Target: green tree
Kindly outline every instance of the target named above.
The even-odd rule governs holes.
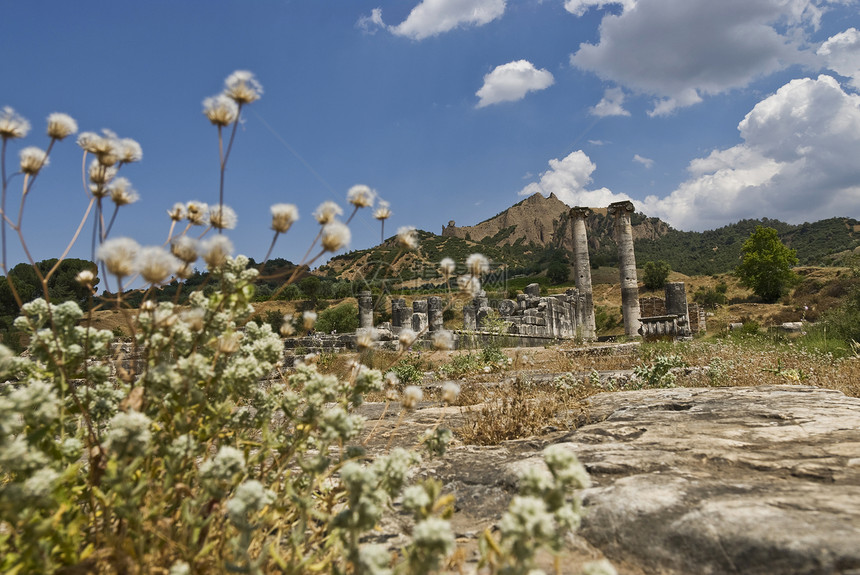
[[[339,333],[347,333],[356,331],[359,325],[358,314],[358,310],[356,306],[350,303],[343,303],[332,308],[326,309],[319,314],[315,327],[316,330],[323,333],[329,333],[335,330]]]
[[[553,284],[557,285],[568,281],[570,269],[568,264],[562,261],[555,261],[551,263],[547,269],[547,277]]]
[[[668,278],[671,268],[669,263],[663,260],[658,261],[649,261],[644,265],[643,272],[644,270],[643,279],[645,287],[650,290],[655,290],[663,288]]]
[[[757,226],[755,230],[742,246],[742,263],[736,268],[735,272],[742,285],[750,289],[766,303],[772,303],[776,301],[787,292],[789,288],[797,282],[797,277],[791,268],[799,263],[796,251],[787,247],[780,241],[777,231],[771,227]]]

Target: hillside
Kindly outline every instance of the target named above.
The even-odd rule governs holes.
[[[471,226],[457,226],[454,220],[442,228],[442,236],[424,231],[420,232],[421,246],[417,252],[400,254],[393,237],[376,247],[350,252],[333,258],[318,270],[323,274],[350,280],[399,277],[420,285],[422,279],[430,283],[439,280],[435,275],[436,263],[445,256],[461,263],[469,253],[482,252],[497,264],[507,265],[509,274],[538,274],[554,261],[568,261],[573,248],[568,206],[553,195],[546,197],[535,194],[488,219]],[[839,256],[860,248],[860,221],[850,218],[833,218],[817,222],[794,225],[771,219],[745,220],[716,229],[703,232],[678,231],[659,219],[637,213],[631,216],[638,267],[649,261],[666,260],[674,271],[689,275],[707,275],[729,272],[738,264],[743,243],[758,224],[775,228],[785,244],[796,250],[801,264],[817,266],[839,264]],[[617,265],[617,250],[613,235],[613,221],[604,208],[594,208],[586,222],[592,267]]]

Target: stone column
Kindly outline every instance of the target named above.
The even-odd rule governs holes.
[[[430,296],[427,301],[428,326],[431,333],[443,329],[443,303],[441,298],[437,296]]]
[[[679,316],[678,325],[678,330],[675,336],[680,339],[690,339],[692,335],[684,282],[667,282],[665,285],[665,300],[666,314]]]
[[[363,329],[368,329],[373,327],[373,303],[371,291],[363,291],[358,294],[359,320],[359,327]]]
[[[405,300],[402,298],[391,298],[391,322],[392,328],[410,327],[412,326],[404,326],[402,322],[402,309],[406,308]]]
[[[412,328],[415,332],[420,334],[422,332],[428,327],[428,304],[427,300],[415,300],[413,303],[412,324]]]
[[[572,221],[575,273],[575,284],[578,291],[582,305],[577,307],[577,318],[581,335],[586,340],[594,340],[596,336],[596,324],[594,311],[592,285],[586,225],[585,221],[592,211],[586,207],[574,207],[569,211]]]
[[[638,285],[631,220],[630,216],[636,209],[631,201],[613,202],[608,208],[608,213],[615,217],[615,234],[619,252],[619,269],[621,285],[622,305],[622,310],[625,332],[628,337],[638,337],[640,324],[640,310],[638,298]]]

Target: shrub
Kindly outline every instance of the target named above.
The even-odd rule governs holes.
[[[333,331],[340,333],[348,333],[356,331],[359,325],[358,314],[358,309],[354,304],[348,303],[342,303],[332,308],[324,309],[319,315],[315,327],[316,330],[323,333],[330,333]]]
[[[659,261],[649,261],[645,263],[643,270],[643,281],[646,288],[650,290],[657,290],[663,288],[668,278],[671,269],[669,263],[660,259]]]

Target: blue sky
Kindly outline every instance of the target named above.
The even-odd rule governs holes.
[[[263,98],[246,108],[226,178],[226,202],[238,212],[239,226],[229,234],[239,252],[261,259],[271,239],[269,205],[281,202],[296,203],[302,217],[273,253],[298,262],[318,227],[311,214],[324,199],[344,203],[349,186],[366,183],[392,205],[385,235],[406,224],[438,233],[451,218],[466,226],[489,218],[531,193],[555,194],[570,205],[600,206],[630,198],[648,215],[661,217],[679,229],[709,230],[743,218],[767,216],[797,223],[835,216],[860,217],[860,19],[857,0],[420,0],[92,1],[5,1],[3,9],[0,106],[10,106],[34,125],[27,139],[10,141],[7,157],[13,166],[22,146],[47,146],[43,121],[52,111],[70,114],[84,132],[109,129],[142,144],[143,161],[121,169],[140,195],[140,202],[120,209],[114,235],[128,235],[143,244],[161,244],[170,225],[165,211],[178,201],[218,202],[217,132],[202,114],[202,99],[222,91],[224,79],[235,70],[251,70],[264,87]],[[89,201],[81,183],[81,151],[70,138],[56,147],[27,204],[23,230],[36,260],[59,255]],[[352,221],[352,250],[378,243],[379,226],[367,210]],[[89,257],[89,241],[81,241],[71,255]],[[11,264],[24,255],[10,243]],[[19,193],[21,178],[14,179],[10,198]]]

